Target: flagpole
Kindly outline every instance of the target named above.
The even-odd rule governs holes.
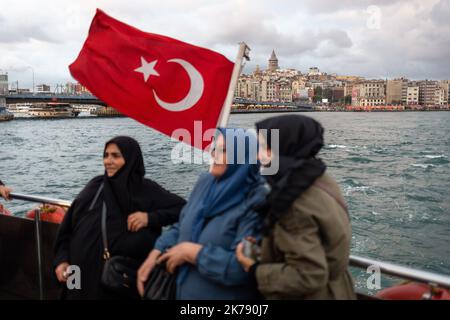
[[[243,42],[239,43],[239,48],[238,52],[232,73],[227,95],[220,115],[217,127],[226,127],[230,114],[234,96],[234,93],[240,73],[242,69],[244,56],[249,61],[248,52],[251,49]]]

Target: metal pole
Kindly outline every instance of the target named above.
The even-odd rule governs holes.
[[[37,196],[21,194],[17,193],[10,193],[10,198],[13,199],[22,200],[41,203],[52,204],[61,206],[66,207],[70,207],[71,203],[70,201],[65,200],[55,199]]]
[[[227,124],[231,109],[234,96],[234,93],[237,82],[243,65],[243,61],[244,57],[249,60],[248,54],[250,49],[243,41],[239,45],[239,50],[237,56],[232,73],[229,86],[228,92],[219,118],[218,127],[225,127]]]
[[[40,300],[44,300],[44,290],[43,271],[44,273],[43,266],[42,244],[41,219],[40,218],[40,210],[39,208],[35,210],[35,223],[36,245],[37,254],[38,270],[38,274],[39,294],[39,298]]]
[[[450,289],[450,276],[442,275],[437,274],[425,271],[414,269],[390,263],[378,261],[366,258],[350,255],[350,265],[355,267],[366,268],[370,266],[375,266],[379,267],[380,271],[383,273],[394,276],[404,279],[426,283],[439,286],[445,288]]]

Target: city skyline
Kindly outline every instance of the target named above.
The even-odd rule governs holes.
[[[413,80],[426,79],[450,79],[450,70],[446,68],[450,54],[450,24],[447,18],[450,13],[450,2],[441,0],[421,1],[417,0],[373,1],[345,1],[337,2],[329,0],[315,1],[309,0],[299,1],[289,0],[281,2],[267,1],[186,1],[176,0],[163,2],[131,0],[126,4],[116,1],[92,1],[82,0],[72,4],[61,4],[54,0],[44,0],[38,3],[30,0],[13,1],[3,0],[0,16],[0,72],[8,71],[10,82],[19,81],[20,86],[31,88],[34,73],[35,84],[42,83],[53,85],[72,81],[67,67],[76,57],[86,37],[90,22],[97,6],[116,18],[145,31],[162,34],[221,52],[234,62],[238,41],[245,41],[252,48],[249,61],[243,73],[250,73],[257,64],[264,65],[272,50],[276,49],[281,68],[305,71],[314,65],[328,73],[359,76],[367,78],[397,78],[403,76]]]
[[[447,109],[450,96],[450,80],[433,80],[423,79],[416,81],[402,77],[395,79],[366,79],[362,77],[332,74],[328,74],[315,67],[311,67],[306,74],[294,69],[281,69],[274,49],[267,61],[266,68],[256,67],[252,73],[240,75],[235,90],[235,97],[261,102],[267,101],[272,102],[290,102],[328,103],[341,105],[350,105],[357,108],[364,107],[373,107],[386,105],[407,106],[442,106]]]
[[[416,106],[421,105],[447,106],[450,99],[450,80],[434,80],[422,79],[418,81],[405,78],[387,79],[367,79],[363,77],[344,75],[330,74],[323,72],[317,67],[310,67],[308,72],[292,69],[280,68],[278,57],[273,49],[265,68],[257,65],[251,73],[241,74],[236,85],[234,94],[235,98],[264,102],[315,102],[338,103],[338,105],[351,105],[355,107],[369,107],[388,105]],[[57,93],[77,95],[82,94],[90,94],[89,90],[77,82],[68,82],[64,84],[58,84],[53,91],[48,84],[39,84],[34,87],[34,93]],[[8,76],[0,74],[0,95],[8,93]],[[30,90],[16,87],[11,83],[9,93],[23,93],[30,92]]]

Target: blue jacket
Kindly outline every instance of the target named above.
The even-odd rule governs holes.
[[[268,186],[262,178],[260,184],[250,192],[244,202],[212,218],[203,228],[198,241],[203,247],[197,257],[196,265],[189,264],[187,275],[177,287],[177,299],[183,300],[230,299],[257,299],[257,293],[255,285],[237,260],[235,254],[235,249],[239,242],[247,236],[256,236],[255,231],[262,221],[260,215],[253,210],[255,206],[263,203],[269,191]],[[195,213],[182,214],[179,222],[172,226],[160,236],[154,247],[163,252],[167,249],[183,241],[190,241],[193,222],[195,218]],[[191,193],[197,192],[198,183]]]

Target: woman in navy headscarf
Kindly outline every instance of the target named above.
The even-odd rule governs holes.
[[[256,287],[237,260],[234,251],[238,243],[250,233],[254,235],[261,222],[255,208],[263,203],[269,190],[259,172],[256,156],[257,150],[256,136],[251,132],[240,129],[220,129],[212,156],[213,160],[209,172],[200,176],[180,216],[180,221],[160,236],[149,256],[138,271],[138,288],[142,296],[144,289],[144,284],[156,263],[165,262],[169,273],[178,269],[177,282],[177,299],[252,299],[257,297]]]

